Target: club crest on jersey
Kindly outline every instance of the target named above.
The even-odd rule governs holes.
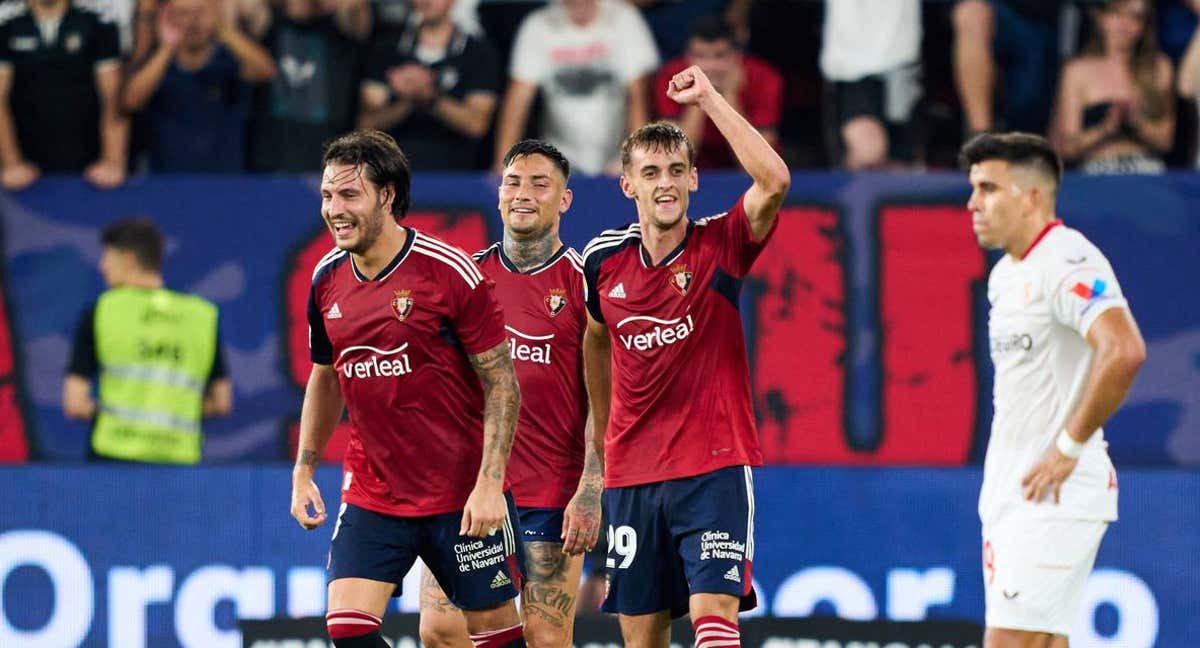
[[[671,286],[682,295],[686,295],[692,282],[693,272],[689,271],[686,264],[677,264],[670,267],[671,276],[670,281]]]
[[[405,321],[412,311],[414,305],[414,301],[411,297],[411,290],[406,289],[393,291],[394,296],[390,303],[391,308],[399,321]]]
[[[551,317],[556,316],[564,309],[568,302],[565,296],[566,289],[550,289],[548,295],[544,298],[544,302]]]

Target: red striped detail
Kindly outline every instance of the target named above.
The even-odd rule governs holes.
[[[695,648],[729,648],[740,647],[741,643],[740,631],[736,623],[717,616],[705,616],[697,619],[692,623],[695,631]]]
[[[512,627],[499,630],[486,632],[475,634],[471,634],[470,638],[475,648],[500,648],[509,644],[523,637],[523,625],[519,624]]]
[[[506,563],[508,567],[509,575],[513,583],[514,588],[520,593],[523,589],[523,576],[515,553],[511,553],[506,556]]]
[[[328,632],[331,639],[340,639],[368,634],[378,629],[382,623],[380,618],[365,612],[353,609],[338,609],[327,612],[326,619]]]

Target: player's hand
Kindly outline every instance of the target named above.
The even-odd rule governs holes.
[[[40,170],[34,164],[23,161],[9,166],[5,166],[0,173],[0,184],[5,190],[14,191],[18,191],[26,188],[36,182],[40,175]]]
[[[1056,505],[1060,502],[1060,490],[1062,485],[1076,467],[1078,460],[1066,457],[1059,451],[1056,445],[1052,443],[1042,458],[1022,479],[1022,485],[1025,499],[1037,503],[1041,502],[1046,495],[1053,493],[1053,500]]]
[[[579,555],[592,550],[598,541],[601,513],[601,501],[602,485],[595,482],[582,484],[566,506],[561,537],[563,541],[563,553],[569,555]]]
[[[667,93],[669,98],[682,105],[697,105],[703,100],[716,93],[710,80],[698,66],[693,65],[674,75],[668,84]]]
[[[305,530],[311,530],[321,526],[326,520],[326,510],[318,488],[312,478],[311,472],[305,473],[298,472],[293,474],[293,483],[291,499],[291,514]],[[311,506],[312,514],[309,513]]]
[[[477,485],[472,491],[464,507],[462,520],[459,533],[464,536],[475,537],[482,537],[495,534],[504,525],[507,514],[507,507],[505,498],[502,491],[498,487],[484,486]]]
[[[83,178],[96,187],[102,189],[112,189],[120,186],[125,181],[125,170],[122,164],[101,159],[85,169]]]

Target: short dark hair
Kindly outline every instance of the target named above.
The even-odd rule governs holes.
[[[365,129],[351,132],[341,136],[326,145],[323,157],[323,165],[342,164],[365,167],[367,179],[378,187],[393,185],[395,196],[391,210],[397,221],[405,216],[410,206],[411,170],[407,158],[395,140],[389,135],[381,131]]]
[[[506,167],[517,158],[532,155],[541,155],[549,159],[559,168],[565,181],[569,180],[570,174],[570,164],[566,157],[553,145],[543,140],[537,139],[524,139],[513,145],[504,156],[502,164]]]
[[[101,243],[103,247],[132,253],[140,266],[145,270],[161,272],[165,244],[163,235],[157,225],[149,217],[130,217],[113,222],[103,229],[101,235]]]
[[[1031,167],[1052,178],[1056,188],[1062,181],[1063,167],[1061,159],[1046,139],[1038,135],[1021,132],[1002,133],[986,133],[975,136],[962,147],[959,156],[959,162],[962,169],[969,172],[971,165],[990,160],[1002,160],[1010,164]]]
[[[715,14],[707,14],[697,18],[690,24],[689,39],[695,39],[709,42],[713,41],[724,40],[736,46],[737,42],[736,34],[732,26],[720,16]]]
[[[663,120],[659,120],[642,126],[626,137],[621,147],[621,158],[622,166],[628,166],[631,160],[631,153],[634,148],[645,148],[651,150],[662,150],[668,152],[673,152],[681,146],[685,147],[689,166],[694,166],[694,151],[690,140],[684,131],[674,122]]]

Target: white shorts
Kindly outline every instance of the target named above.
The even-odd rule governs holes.
[[[1068,519],[1034,519],[1014,515],[983,529],[983,570],[987,627],[1049,633],[1068,636],[1078,613],[1084,587],[1093,568],[1099,545],[1109,523],[1103,521]]]

